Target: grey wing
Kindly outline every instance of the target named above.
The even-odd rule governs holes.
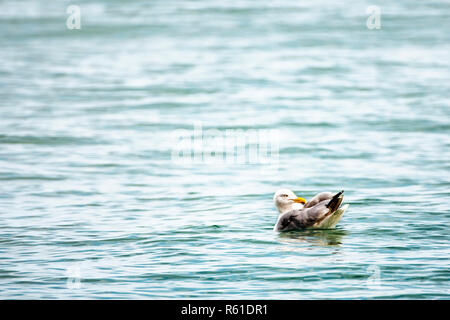
[[[322,221],[321,217],[325,217],[329,210],[330,209],[325,206],[328,201],[324,201],[323,204],[315,206],[315,207],[308,209],[293,210],[289,212],[282,214],[279,219],[274,229],[274,230],[279,231],[288,231],[292,230],[303,229],[313,226],[318,221]]]
[[[330,215],[337,209],[329,205],[333,200],[333,196],[332,199],[327,199],[320,202],[314,206],[313,207],[304,209],[307,212],[304,214],[308,215],[309,219],[311,222],[310,227],[314,227],[319,226],[322,221]]]
[[[315,205],[311,207],[305,208],[302,209],[309,218],[312,223],[311,226],[316,227],[320,225],[326,218],[335,212],[340,206],[343,200],[343,196],[344,190],[335,194],[328,198],[328,195],[325,193],[321,196],[327,198],[321,201]],[[317,195],[320,196],[321,194]]]
[[[331,200],[331,199],[333,196],[333,194],[329,192],[322,192],[313,197],[312,199],[305,204],[304,208],[308,208],[312,207],[325,200]]]
[[[274,229],[276,231],[288,231],[292,230],[305,228],[302,217],[300,210],[293,210],[286,213],[282,214],[279,218],[277,223]]]

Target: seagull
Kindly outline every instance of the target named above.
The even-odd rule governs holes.
[[[335,194],[328,192],[323,192],[318,194],[308,201],[303,198],[296,196],[294,192],[288,189],[281,189],[276,192],[273,198],[275,205],[279,212],[278,219],[273,231],[286,231],[304,229],[333,229],[349,206],[349,204],[340,207],[343,200],[343,190]]]

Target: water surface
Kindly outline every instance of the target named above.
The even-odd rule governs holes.
[[[0,6],[0,299],[35,298],[143,299],[147,298],[260,299],[318,299],[339,298],[450,299],[449,201],[450,117],[450,9],[446,1],[345,1],[225,1],[77,1],[81,9],[81,30],[66,29],[68,1],[1,0]],[[277,168],[257,163],[238,164],[200,163],[180,165],[171,160],[175,129],[192,130],[196,121],[206,129],[278,130],[280,139]],[[280,187],[288,187],[307,199],[321,191],[344,191],[350,207],[336,230],[275,233],[271,230],[277,218],[271,195]],[[381,29],[369,30],[366,25],[368,5],[381,7]]]

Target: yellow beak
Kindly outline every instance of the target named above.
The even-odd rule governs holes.
[[[295,199],[290,199],[292,200],[296,203],[301,203],[306,204],[307,201],[303,198],[299,197]]]

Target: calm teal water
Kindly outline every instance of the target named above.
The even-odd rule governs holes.
[[[450,187],[450,5],[445,1],[344,1],[262,1],[99,1],[76,1],[81,10],[81,30],[66,29],[68,1],[6,1],[0,3],[0,298],[107,298],[304,299],[341,298],[450,299],[449,199]],[[206,129],[277,129],[280,135],[277,168],[258,163],[232,164],[204,163],[182,164],[172,162],[173,134],[177,129],[192,130],[196,121]],[[350,207],[335,231],[279,233],[271,231],[277,216],[272,200],[273,192],[285,186],[308,198],[321,191],[344,191]],[[381,7],[381,29],[369,30],[366,25],[368,5]]]

